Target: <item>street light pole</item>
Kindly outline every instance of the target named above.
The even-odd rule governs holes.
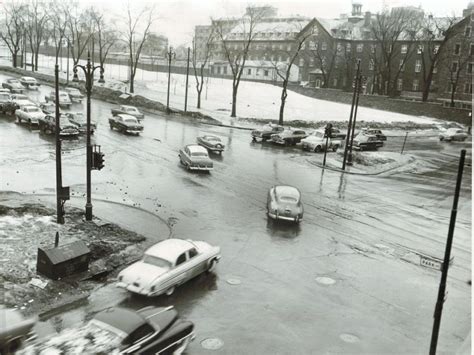
[[[353,119],[349,149],[348,160],[347,164],[351,166],[353,164],[352,161],[353,157],[352,152],[354,136],[356,123],[359,99],[360,95],[360,91],[362,87],[362,77],[360,74],[356,79],[356,100]]]
[[[185,97],[185,101],[184,112],[188,111],[187,110],[187,106],[188,90],[188,84],[189,72],[190,54],[190,49],[188,46],[187,57],[187,62],[186,79]]]
[[[61,151],[60,128],[59,98],[59,67],[56,62],[55,69],[55,103],[56,101],[55,110],[55,126],[56,156],[56,191],[57,213],[57,224],[64,224],[64,219],[62,201],[61,194],[62,196],[62,174]]]
[[[85,209],[86,220],[91,221],[93,216],[92,212],[91,191],[91,181],[92,159],[91,132],[91,95],[93,83],[93,75],[96,69],[100,69],[100,78],[99,82],[104,82],[104,70],[102,66],[93,66],[91,62],[90,51],[88,51],[87,65],[83,66],[78,64],[74,66],[74,76],[73,81],[75,82],[79,81],[77,74],[77,68],[81,68],[85,74],[86,82],[86,86],[87,104],[86,108],[87,112],[87,121],[86,144],[86,150],[87,170],[86,174],[87,194],[87,199]]]
[[[170,113],[169,103],[170,89],[170,83],[171,67],[171,63],[172,59],[176,57],[176,53],[172,51],[174,50],[173,49],[170,45],[169,51],[166,53],[166,57],[168,60],[168,79],[167,98],[167,105],[166,109],[168,114]]]
[[[67,86],[69,83],[69,62],[70,48],[70,44],[68,40],[67,45]]]

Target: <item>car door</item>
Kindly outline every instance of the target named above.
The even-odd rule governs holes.
[[[190,248],[192,249],[188,250],[187,254],[188,262],[187,260],[188,268],[188,280],[197,276],[206,270],[207,266],[207,264],[204,255],[198,253],[198,251],[194,248]]]
[[[175,267],[173,271],[173,275],[172,277],[174,286],[175,285],[179,285],[187,281],[188,277],[187,260],[187,252],[182,252],[184,253],[180,254],[176,260]]]

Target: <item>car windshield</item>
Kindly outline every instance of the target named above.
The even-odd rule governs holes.
[[[324,136],[322,132],[316,131],[312,133],[312,135],[319,138],[323,138],[323,136]]]
[[[190,154],[194,157],[207,157],[208,155],[207,153],[203,152],[193,152]]]
[[[66,93],[59,93],[59,96],[64,97],[68,97],[68,94]]]
[[[11,97],[7,94],[4,94],[0,93],[0,99],[5,100],[7,100]]]
[[[17,80],[12,80],[14,79],[10,80],[9,79],[9,83],[15,84],[19,84],[19,81]]]
[[[37,112],[41,112],[39,108],[35,107],[28,107],[30,108],[26,108],[25,111],[28,112],[33,112],[31,113]]]
[[[79,90],[74,88],[71,88],[67,90],[71,93],[77,94],[78,92],[79,94]]]
[[[220,139],[216,137],[208,136],[206,136],[203,138],[209,141],[220,142]]]
[[[145,254],[142,260],[142,262],[148,264],[163,268],[169,269],[171,266],[170,262],[161,258]]]
[[[135,108],[126,108],[125,111],[128,112],[137,112],[137,109]]]
[[[137,123],[137,121],[133,119],[129,118],[128,118],[124,120],[124,122],[131,123]]]
[[[17,100],[27,100],[28,98],[24,95],[16,95],[15,98]]]
[[[296,203],[298,202],[297,198],[296,198],[292,196],[280,196],[280,201],[290,203]]]

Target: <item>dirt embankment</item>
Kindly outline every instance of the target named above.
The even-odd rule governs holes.
[[[130,263],[140,258],[143,252],[141,242],[146,239],[142,236],[124,229],[114,224],[103,223],[99,218],[89,222],[83,220],[83,211],[75,208],[69,209],[64,226],[55,223],[55,210],[36,203],[20,203],[9,201],[0,203],[0,242],[2,246],[2,251],[0,269],[0,282],[2,286],[3,302],[6,306],[19,308],[26,315],[35,314],[40,312],[44,313],[76,300],[87,297],[89,293],[99,283],[87,278],[99,271],[102,277],[115,271],[119,267]],[[76,240],[81,240],[87,245],[91,253],[91,259],[89,272],[55,281],[36,273],[37,252],[39,248],[48,249],[53,248],[56,232],[60,235],[59,245],[63,245]]]

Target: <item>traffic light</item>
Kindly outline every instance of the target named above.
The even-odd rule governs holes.
[[[330,123],[328,123],[325,128],[325,137],[329,137],[330,138],[332,134],[332,124]]]
[[[104,153],[95,151],[93,154],[93,165],[94,169],[101,170],[104,166]]]

